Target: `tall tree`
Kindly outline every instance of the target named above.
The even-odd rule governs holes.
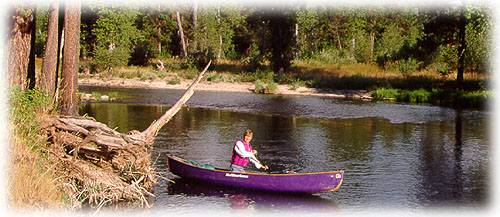
[[[49,12],[49,17],[47,31],[47,39],[45,51],[45,58],[44,56],[41,72],[41,79],[40,84],[42,89],[43,89],[51,96],[53,96],[55,89],[56,73],[58,54],[58,38],[59,2],[54,2],[50,5]]]
[[[138,42],[143,36],[136,26],[135,22],[139,13],[136,8],[130,7],[117,8],[114,6],[109,7],[99,7],[97,14],[99,17],[92,32],[96,37],[96,48],[94,53],[95,57],[93,61],[98,67],[104,70],[109,70],[116,66],[123,66],[128,64],[134,49]]]
[[[76,1],[66,5],[65,11],[64,32],[65,32],[63,54],[63,60],[61,77],[62,81],[61,86],[59,106],[59,113],[66,115],[78,115],[78,101],[76,92],[78,85],[78,69],[79,47],[80,24],[81,14],[81,6],[79,1]]]
[[[279,12],[269,16],[270,21],[269,24],[272,32],[271,39],[271,53],[272,55],[271,60],[273,71],[278,74],[281,74],[287,71],[288,68],[291,64],[291,45],[293,41],[293,32],[294,28],[292,27],[294,23],[290,15],[286,13],[284,9],[279,9]]]
[[[184,31],[183,31],[181,19],[179,11],[176,11],[176,16],[178,27],[180,38],[182,46],[182,47],[184,58],[187,58],[187,49],[184,36]]]
[[[220,59],[225,57],[227,52],[228,52],[232,49],[236,26],[243,20],[245,16],[237,7],[229,8],[218,6],[213,7],[215,8],[201,7],[198,11],[198,29],[193,32],[192,41],[196,41],[196,46],[190,46],[190,55],[194,55],[198,62],[199,66],[205,65],[207,61],[205,59]],[[201,59],[200,55],[205,57]]]
[[[35,62],[35,54],[36,34],[36,6],[33,7],[32,15],[33,17],[32,24],[35,28],[31,28],[30,50],[29,54],[28,71],[27,76],[28,86],[30,89],[34,89],[36,84]]]
[[[171,13],[169,8],[165,7],[159,4],[154,8],[147,8],[144,10],[140,10],[137,28],[141,30],[143,35],[148,42],[149,45],[145,45],[151,50],[151,53],[157,53],[159,58],[161,54],[172,52],[168,50],[168,45],[172,40],[177,29],[176,22],[173,18],[169,16]]]
[[[8,34],[5,52],[7,70],[8,74],[8,78],[10,85],[20,87],[23,91],[26,87],[27,81],[31,47],[31,40],[33,29],[37,27],[34,22],[34,7],[15,6],[9,10],[8,28],[7,33]]]
[[[459,43],[458,52],[458,59],[457,80],[457,88],[459,89],[463,89],[463,76],[465,68],[465,53],[467,45],[466,42],[466,26],[467,24],[464,12],[465,8],[460,8],[459,11],[459,20],[458,41],[459,39],[458,45]]]
[[[298,9],[295,14],[297,26],[296,25],[297,33],[297,44],[299,52],[304,56],[311,58],[314,56],[315,39],[315,35],[317,35],[316,28],[319,22],[319,18],[318,11],[316,7],[312,7],[306,6],[308,7]]]

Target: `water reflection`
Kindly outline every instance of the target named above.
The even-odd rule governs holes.
[[[422,123],[432,121],[452,121],[454,117],[454,110],[449,108],[445,108],[434,106],[428,106],[401,104],[371,103],[356,101],[350,101],[328,98],[305,96],[282,96],[240,93],[218,92],[212,92],[196,91],[186,105],[200,108],[221,109],[242,112],[262,113],[280,115],[292,115],[304,117],[327,119],[376,118],[383,118],[388,120],[392,123]],[[116,92],[120,101],[132,104],[140,104],[173,105],[182,94],[184,90],[148,89],[126,88],[115,88],[80,86],[78,91],[85,92],[101,92],[105,94],[112,92]]]
[[[345,173],[343,185],[338,191],[316,195],[311,199],[299,202],[312,205],[334,202],[340,209],[389,208],[422,208],[430,206],[449,206],[482,207],[486,204],[488,196],[488,167],[490,156],[487,124],[488,114],[484,112],[445,110],[422,106],[360,103],[327,99],[292,97],[261,98],[255,99],[253,95],[243,96],[230,102],[217,99],[218,94],[203,93],[206,99],[214,99],[210,102],[198,98],[199,107],[183,108],[159,133],[155,140],[154,154],[158,171],[171,179],[176,178],[166,169],[166,155],[173,155],[214,165],[218,167],[228,167],[233,142],[248,128],[254,131],[253,146],[258,149],[261,160],[268,164],[273,172],[292,170],[299,172],[317,172],[343,169]],[[258,195],[244,194],[221,190],[205,189],[201,186],[185,188],[184,184],[171,185],[164,180],[156,188],[158,199],[155,206],[177,213],[181,209],[198,208],[194,204],[204,207],[226,208],[233,202],[236,208],[241,206],[247,209],[268,209],[271,204],[288,203],[289,198],[273,200],[268,198],[261,199]],[[87,113],[123,133],[133,129],[142,130],[166,111],[168,106],[142,104],[91,103],[82,105],[81,112]],[[209,109],[215,102],[233,106],[260,104],[272,105],[277,113],[261,113],[255,110],[247,111],[224,109]],[[327,109],[320,114],[346,113],[354,107],[353,118],[338,118],[334,115],[323,118],[311,118],[308,113],[300,110],[316,107]],[[397,117],[385,118],[393,111],[393,116],[412,114],[408,117]],[[278,112],[282,103],[287,105],[283,113]],[[396,119],[414,120],[414,122],[395,122]],[[305,105],[307,101],[320,104]],[[365,115],[356,116],[358,112]]]
[[[315,195],[303,195],[285,194],[257,191],[252,191],[248,190],[223,187],[214,185],[210,185],[192,182],[187,182],[181,179],[175,179],[168,184],[166,193],[169,195],[177,195],[201,197],[216,197],[225,200],[227,205],[231,208],[237,210],[251,210],[255,209],[271,211],[285,211],[289,212],[313,210],[316,212],[327,212],[331,213],[339,210],[338,207],[332,200],[328,200]]]

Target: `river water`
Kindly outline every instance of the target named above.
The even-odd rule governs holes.
[[[492,113],[487,111],[459,110],[433,106],[359,101],[303,96],[273,96],[242,93],[210,92],[198,91],[169,123],[161,129],[156,139],[153,153],[158,171],[166,178],[175,182],[161,179],[155,190],[156,197],[152,213],[173,215],[214,213],[219,214],[250,213],[254,214],[265,213],[308,213],[369,212],[373,210],[422,211],[433,209],[481,209],[489,206],[491,148],[488,121]],[[228,167],[233,143],[247,128],[255,132],[252,144],[259,152],[260,160],[270,167],[271,172],[282,172],[288,170],[299,172],[313,172],[345,170],[344,183],[337,191],[306,196],[276,194],[230,189],[185,182],[168,172],[166,165],[166,155],[173,155],[222,167]],[[89,115],[121,132],[127,132],[134,129],[142,131],[154,120],[160,117],[182,94],[183,90],[108,88],[87,87],[82,86],[80,92],[118,93],[119,101],[108,103],[80,103],[80,113]],[[248,169],[256,171],[252,164]]]

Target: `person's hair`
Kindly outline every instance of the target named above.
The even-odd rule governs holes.
[[[247,129],[244,133],[244,137],[248,136],[246,135],[253,137],[253,132],[249,129]]]

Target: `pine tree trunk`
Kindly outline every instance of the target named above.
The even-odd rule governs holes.
[[[34,21],[33,9],[29,8],[15,7],[9,11],[9,17],[7,27],[7,41],[5,51],[6,62],[5,66],[8,73],[8,78],[10,86],[16,86],[23,90],[26,88],[31,45],[31,39],[32,29],[35,28]],[[22,13],[21,10],[32,12],[30,13]]]
[[[373,31],[370,35],[370,51],[369,62],[371,63],[373,60],[374,46],[375,34]]]
[[[184,36],[181,20],[180,14],[177,10],[176,12],[176,15],[178,26],[182,46],[184,57],[187,58],[187,50],[185,41]]]
[[[299,44],[298,41],[298,33],[299,29],[298,31],[299,28],[298,23],[295,23],[295,60],[298,61]]]
[[[162,51],[161,40],[161,26],[162,25],[158,24],[157,29],[157,34],[158,40],[157,47],[158,53],[160,56]],[[161,6],[159,3],[157,7],[158,13],[158,18],[160,21],[161,17]]]
[[[219,44],[217,56],[217,60],[219,60],[221,57],[222,49],[222,45],[223,41],[222,40],[222,36],[219,32]],[[217,12],[216,16],[219,27],[221,25],[220,14],[220,10],[218,6],[217,8]]]
[[[76,1],[66,6],[65,13],[64,29],[65,35],[63,53],[63,60],[61,78],[62,80],[60,94],[59,110],[62,115],[78,115],[78,102],[76,93],[78,85],[78,62],[80,25],[81,9],[80,2]]]
[[[57,61],[56,65],[55,84],[55,99],[54,101],[57,105],[59,102],[59,91],[61,69],[60,65],[61,65],[63,49],[64,39],[64,22],[65,12],[64,14],[65,8],[65,4],[60,4],[59,6],[58,27],[58,34]]]
[[[460,90],[464,89],[463,88],[463,76],[465,68],[465,62],[464,64],[465,58],[466,42],[465,38],[466,22],[463,10],[462,8],[460,12],[459,29],[459,40],[458,55],[459,59],[458,59],[457,80],[457,88]]]
[[[337,24],[335,28],[336,32],[336,35],[338,44],[338,48],[340,52],[341,54],[342,52],[342,47],[340,39],[340,35],[338,30],[338,26]]]
[[[58,36],[59,6],[59,2],[53,2],[50,6],[49,13],[49,17],[47,31],[47,40],[45,52],[45,56],[43,62],[41,72],[41,79],[40,84],[41,88],[47,92],[50,96],[54,95],[56,84],[55,86],[56,76],[57,61],[58,55]]]
[[[353,36],[351,36],[351,52],[354,52],[355,48],[355,37]]]
[[[35,53],[36,33],[36,6],[34,6],[32,12],[32,18],[33,16],[32,24],[33,28],[31,28],[30,49],[29,54],[27,78],[28,85],[29,89],[34,89],[36,84],[36,75],[35,68],[36,70],[35,63]]]
[[[219,34],[219,46],[217,56],[217,60],[220,60],[221,59],[222,49],[222,43],[223,43],[222,39],[222,35]]]
[[[199,2],[195,1],[193,7],[193,27],[195,31],[197,30],[198,26],[198,3]]]
[[[161,55],[162,50],[161,41],[161,26],[158,26],[157,31],[158,38],[157,49],[159,55]]]

